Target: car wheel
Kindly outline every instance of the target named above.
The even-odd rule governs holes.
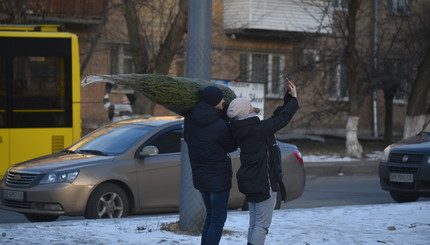
[[[282,202],[282,195],[280,191],[278,191],[277,194],[277,200],[274,208],[275,210],[279,210],[281,206]],[[241,206],[242,211],[249,211],[249,208],[247,199],[245,197],[242,207]]]
[[[84,217],[87,219],[111,218],[115,218],[126,217],[128,214],[129,206],[127,197],[125,193],[119,186],[112,184],[107,183],[101,185],[93,191],[88,201],[86,211]]]
[[[35,214],[31,214],[25,213],[24,215],[29,221],[34,222],[48,222],[55,221],[57,220],[59,216],[57,215],[47,215]]]
[[[420,196],[411,194],[413,195],[404,194],[397,192],[390,192],[392,199],[399,203],[410,202],[414,202],[418,200],[420,198],[418,197]]]

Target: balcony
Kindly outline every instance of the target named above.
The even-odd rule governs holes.
[[[328,8],[327,1],[286,0],[224,0],[224,28],[225,32],[231,34],[249,32],[265,32],[269,31],[276,32],[310,33],[317,34],[332,33],[330,20],[325,13]]]
[[[105,7],[105,0],[99,0],[46,0],[42,1],[38,0],[27,0],[25,8],[26,19],[30,21],[56,23],[83,24],[98,24],[103,18]]]

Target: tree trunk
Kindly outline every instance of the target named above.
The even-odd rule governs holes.
[[[103,28],[104,28],[107,22],[108,18],[108,13],[109,9],[108,4],[109,4],[108,0],[103,0],[104,2],[104,6],[106,6],[104,9],[103,18],[101,23],[97,25],[94,31],[95,35],[91,38],[90,42],[90,46],[89,50],[87,54],[84,58],[81,63],[80,74],[84,74],[84,72],[91,58],[102,35]]]
[[[384,141],[385,145],[393,144],[392,143],[393,139],[392,135],[393,131],[393,125],[392,121],[393,117],[393,103],[394,95],[392,92],[384,90],[385,106],[385,122],[384,128],[385,126],[384,134]]]
[[[428,115],[421,115],[411,116],[407,115],[405,120],[405,124],[403,138],[405,139],[416,135],[420,132],[421,132],[425,123],[430,120],[430,115],[426,114]]]
[[[168,74],[173,59],[183,41],[183,37],[187,31],[188,15],[188,0],[179,0],[179,6],[178,11],[174,20],[170,27],[169,32],[158,50],[158,54],[154,54],[154,61],[150,61],[148,48],[140,33],[139,24],[139,20],[134,0],[124,0],[125,10],[125,17],[130,40],[130,44],[133,55],[133,60],[135,67],[135,72],[139,74],[153,73],[164,74]],[[140,115],[152,115],[155,105],[153,102],[138,92],[136,95],[138,101],[133,106],[134,113]]]
[[[159,74],[163,74],[167,75],[173,59],[177,52],[180,46],[183,42],[183,37],[187,31],[188,19],[188,0],[180,0],[178,4],[179,5],[179,9],[174,21],[164,41],[161,45],[158,54],[155,58],[154,65],[153,69],[150,69],[150,72],[154,72]]]
[[[405,125],[404,129],[403,138],[405,139],[417,134],[421,129],[426,120],[429,116],[427,110],[427,98],[428,92],[430,88],[430,45],[426,48],[426,52],[422,62],[420,64],[418,70],[417,77],[413,83],[410,95],[408,99],[408,104],[407,108]]]
[[[349,96],[349,110],[350,116],[349,116],[346,128],[346,154],[351,157],[361,158],[363,152],[357,136],[359,116],[359,103],[360,105],[359,96],[358,71],[359,63],[356,48],[356,26],[357,14],[360,4],[358,0],[350,0],[348,10],[348,15],[346,19],[346,23],[348,34],[346,38],[345,57],[347,68],[347,76]]]
[[[125,8],[124,16],[127,24],[127,28],[129,37],[130,47],[132,52],[133,58],[133,63],[135,68],[135,72],[139,74],[143,74],[148,73],[149,67],[149,57],[145,42],[143,42],[140,34],[139,19],[137,13],[136,5],[134,0],[124,0],[124,4]],[[144,96],[136,92],[136,102],[133,106],[133,110],[134,114],[141,115],[152,115],[155,104],[150,100]]]
[[[361,145],[358,140],[357,136],[358,126],[359,117],[355,116],[349,116],[348,119],[346,127],[346,142],[347,150],[346,154],[351,157],[358,158],[362,158],[362,154],[363,150]]]

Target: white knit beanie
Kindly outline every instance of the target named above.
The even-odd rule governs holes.
[[[228,107],[227,114],[231,119],[237,120],[249,114],[250,112],[251,107],[251,103],[250,99],[246,98],[237,98],[233,100],[232,100]]]

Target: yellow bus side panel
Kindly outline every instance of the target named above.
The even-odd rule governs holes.
[[[73,103],[73,122],[72,120],[73,126],[73,131],[72,142],[76,142],[78,140],[82,137],[81,132],[81,104],[79,103]]]
[[[2,179],[4,174],[7,169],[9,165],[9,129],[0,129],[0,179]]]
[[[22,128],[24,129],[10,129],[10,163],[11,165],[37,157],[57,152],[72,144],[72,136],[73,130],[70,128],[38,128],[28,129]]]

